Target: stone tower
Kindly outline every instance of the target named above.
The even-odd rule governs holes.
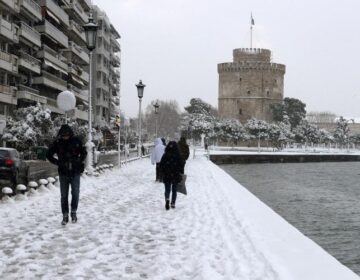
[[[276,103],[281,103],[283,99],[284,83],[285,65],[271,62],[271,51],[267,49],[250,48],[233,49],[233,63],[224,63],[218,64],[219,82],[219,92],[218,107],[220,117],[239,119],[243,124],[249,119],[253,117],[267,122],[272,121],[272,117],[270,105]]]

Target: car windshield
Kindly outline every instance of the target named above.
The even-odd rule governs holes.
[[[5,158],[9,157],[9,152],[4,150],[0,150],[0,158]]]

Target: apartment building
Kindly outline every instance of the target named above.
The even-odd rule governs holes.
[[[16,108],[28,106],[39,102],[56,114],[64,114],[57,106],[56,99],[58,94],[67,89],[73,92],[76,97],[76,108],[72,115],[81,122],[88,122],[88,97],[89,67],[90,59],[86,45],[85,34],[82,27],[88,20],[89,13],[92,8],[90,0],[0,0],[0,135],[3,122]],[[103,121],[109,122],[111,116],[118,113],[120,82],[120,60],[119,56],[120,46],[117,40],[120,36],[104,13],[98,7],[94,6],[94,17],[99,26],[97,47],[94,52],[93,59],[93,90],[92,94],[93,116],[93,121],[99,124]]]
[[[100,125],[105,122],[109,123],[111,118],[119,114],[120,90],[120,65],[121,67],[120,55],[121,49],[118,40],[121,37],[114,27],[110,22],[106,14],[99,7],[94,6],[93,11],[95,20],[99,26],[97,34],[97,45],[93,55],[93,87],[95,90],[95,94],[93,94],[93,98],[95,121],[94,119],[95,125]]]

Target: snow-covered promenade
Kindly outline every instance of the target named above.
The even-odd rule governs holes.
[[[152,279],[157,280],[208,279],[258,279],[341,280],[359,279],[359,277],[332,257],[280,217],[214,164],[199,154],[196,159],[189,160],[186,167],[188,196],[178,195],[177,208],[164,211],[163,184],[154,182],[154,168],[147,159],[131,163],[120,170],[108,171],[97,178],[86,178],[82,180],[77,224],[60,225],[61,220],[59,190],[55,189],[40,193],[24,201],[0,202],[0,279]]]

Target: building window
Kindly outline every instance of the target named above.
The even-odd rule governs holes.
[[[267,96],[269,96],[270,92],[268,90],[267,92]]]
[[[242,78],[239,78],[240,83],[242,80]]]
[[[247,91],[247,94],[250,95],[252,93],[249,91]]]
[[[242,115],[242,109],[239,109],[239,115]]]

